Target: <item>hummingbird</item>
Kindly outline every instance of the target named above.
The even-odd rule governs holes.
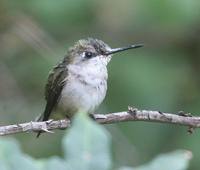
[[[113,54],[127,50],[141,47],[144,45],[140,44],[131,45],[124,47],[116,48],[112,48],[101,40],[96,39],[92,38],[85,38],[87,39],[82,39],[76,42],[74,46],[70,47],[67,53],[61,62],[56,65],[49,74],[46,86],[45,87],[45,93],[46,105],[45,109],[43,113],[37,121],[47,121],[52,113],[59,112],[63,114],[68,118],[72,118],[75,113],[80,112],[91,114],[93,114],[95,110],[102,102],[106,96],[108,75],[107,66],[111,59]],[[41,131],[37,135],[38,138],[41,133]]]

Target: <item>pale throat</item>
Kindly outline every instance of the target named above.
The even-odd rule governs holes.
[[[78,64],[69,64],[68,67],[69,74],[78,78],[82,79],[89,84],[95,86],[99,84],[103,81],[107,81],[108,76],[107,69],[107,65],[109,62],[111,58],[111,57],[98,56],[93,59],[91,59],[84,63]]]

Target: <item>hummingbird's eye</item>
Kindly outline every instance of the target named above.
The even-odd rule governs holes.
[[[93,53],[88,51],[89,52],[85,52],[85,57],[88,58],[88,59],[93,57]]]

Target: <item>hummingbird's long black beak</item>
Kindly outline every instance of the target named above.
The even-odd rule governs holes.
[[[132,45],[125,47],[116,48],[112,49],[105,53],[105,55],[109,55],[123,51],[131,49],[143,47],[143,44],[134,44],[136,45]]]

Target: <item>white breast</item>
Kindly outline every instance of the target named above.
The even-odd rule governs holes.
[[[102,64],[96,65],[94,63],[90,65],[88,65],[85,67],[74,65],[70,65],[68,66],[69,74],[67,78],[66,83],[62,91],[60,100],[58,104],[58,107],[63,111],[67,113],[67,115],[72,115],[77,112],[81,111],[89,113],[93,113],[95,109],[99,106],[105,97],[107,88],[107,70],[106,65]]]

